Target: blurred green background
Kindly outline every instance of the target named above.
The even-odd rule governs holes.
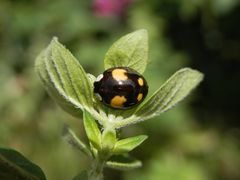
[[[149,134],[149,139],[141,146],[130,154],[142,160],[144,164],[143,168],[127,172],[122,172],[105,169],[106,179],[125,180],[240,180],[240,123],[239,119],[240,95],[240,1],[236,0],[132,0],[121,0],[117,2],[113,0],[98,0],[94,1],[70,0],[0,0],[0,7],[0,145],[16,149],[34,162],[40,165],[45,172],[49,180],[69,180],[79,172],[89,166],[88,160],[84,155],[73,149],[61,138],[62,125],[68,123],[82,139],[86,139],[81,120],[70,116],[58,107],[48,96],[34,70],[34,62],[37,55],[50,41],[53,36],[57,36],[60,42],[64,44],[78,59],[87,72],[97,75],[103,71],[103,62],[104,54],[112,43],[120,37],[125,34],[141,28],[147,29],[149,33],[149,66],[144,74],[150,86],[150,94],[158,88],[169,76],[182,67],[188,66],[202,71],[205,75],[204,82],[187,98],[176,107],[159,117],[139,124],[124,128],[121,133],[122,137],[141,134]]]

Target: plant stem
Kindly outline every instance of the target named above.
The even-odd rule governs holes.
[[[89,180],[103,180],[103,171],[104,165],[107,160],[111,155],[111,152],[114,147],[116,140],[116,130],[109,126],[110,127],[105,127],[103,132],[102,134],[102,138],[101,149],[100,149],[95,153],[94,149],[92,149],[92,151],[94,155],[92,161],[91,169],[90,169],[88,174],[89,178]]]
[[[104,162],[106,161],[99,159],[95,159],[92,164],[91,168],[89,172],[89,180],[103,180],[103,170]]]

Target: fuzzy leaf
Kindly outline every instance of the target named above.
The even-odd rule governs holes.
[[[82,142],[70,128],[66,125],[63,128],[63,136],[66,141],[73,147],[81,151],[87,155],[91,157],[92,155],[89,149],[86,144]]]
[[[136,113],[137,116],[145,117],[148,116],[154,116],[159,114],[169,109],[175,105],[180,101],[186,97],[190,92],[193,89],[201,82],[203,78],[203,74],[196,70],[193,70],[189,68],[185,68],[178,71],[168,80],[166,82],[160,89],[155,92],[153,96],[146,101],[146,102]]]
[[[82,67],[72,54],[61,44],[58,42],[57,38],[53,38],[53,39],[47,48],[40,53],[36,60],[35,68],[47,91],[53,98],[63,109],[76,116],[80,116],[80,109],[91,109],[93,100],[93,94],[91,84],[85,72]]]
[[[40,168],[40,167],[34,164],[24,157],[23,155],[16,151],[11,149],[0,148],[0,179],[5,180],[46,180],[46,178],[43,172]]]
[[[125,153],[129,152],[138,146],[145,140],[147,139],[147,136],[145,135],[141,135],[133,137],[132,137],[120,140],[116,143],[113,151],[114,154],[118,154]]]
[[[130,155],[120,155],[116,156],[112,156],[106,163],[105,166],[109,168],[120,170],[130,170],[141,167],[142,165],[141,161],[138,160],[134,158],[129,156]]]
[[[105,129],[102,135],[102,148],[104,151],[108,151],[108,152],[112,151],[112,150],[114,147],[116,140],[116,133],[115,129]]]
[[[117,128],[142,121],[147,119],[152,118],[168,110],[175,105],[180,101],[186,97],[191,91],[193,89],[201,82],[203,78],[203,74],[196,70],[195,70],[188,68],[183,68],[170,77],[152,96],[144,102],[144,104],[139,107],[134,114],[134,115],[121,121],[115,123],[115,127]]]
[[[126,35],[121,38],[112,45],[106,54],[104,59],[105,69],[108,69],[114,67],[118,67],[122,66],[125,67],[129,67],[139,72],[139,73],[143,73],[147,65],[148,57],[148,35],[146,30],[145,29],[141,29]]]
[[[84,127],[88,138],[91,143],[96,149],[100,150],[101,148],[101,133],[95,120],[87,111],[84,111],[83,121],[84,123]]]

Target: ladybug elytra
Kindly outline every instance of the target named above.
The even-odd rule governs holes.
[[[115,67],[107,70],[103,72],[103,77],[98,81],[94,82],[94,91],[103,103],[108,106],[113,108],[122,109],[127,109],[143,101],[146,96],[148,92],[148,86],[146,81],[143,76],[136,71],[130,68],[124,67]]]

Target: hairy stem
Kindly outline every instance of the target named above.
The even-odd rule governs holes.
[[[115,129],[110,126],[106,127],[104,127],[104,129],[102,133],[102,137],[101,149],[97,150],[93,148],[92,151],[94,155],[92,161],[91,169],[90,169],[88,174],[89,178],[89,180],[103,180],[103,171],[104,165],[107,160],[111,155],[112,150],[114,147],[116,140],[116,133]]]
[[[90,168],[89,175],[89,180],[103,180],[103,172],[104,162],[106,161],[99,159],[95,159],[92,163],[91,170]]]

